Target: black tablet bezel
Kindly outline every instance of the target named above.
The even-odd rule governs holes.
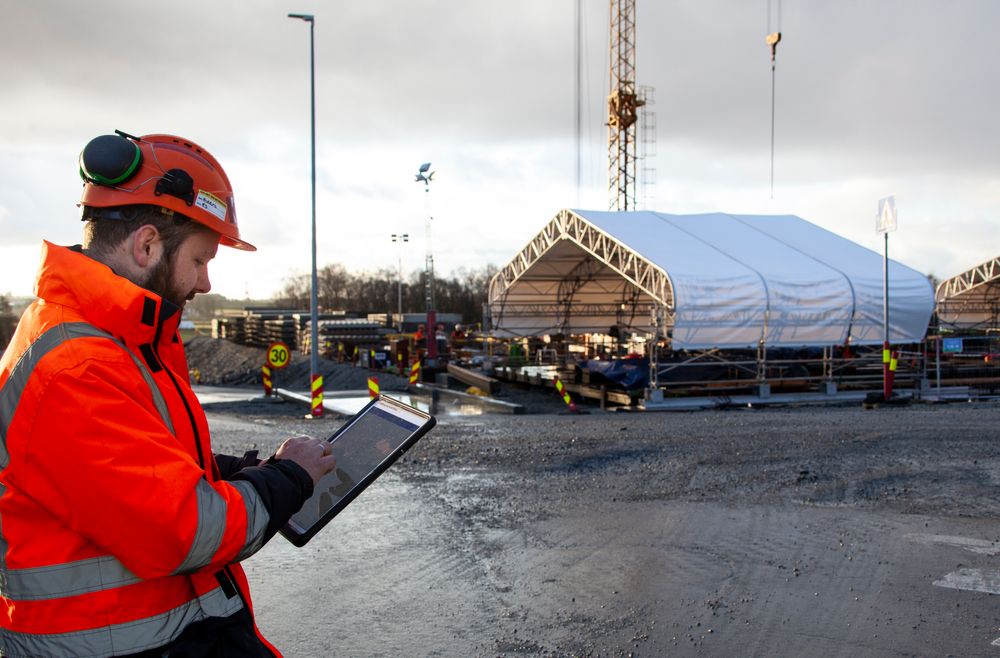
[[[339,439],[381,400],[385,404],[399,407],[424,419],[423,423],[402,443],[339,500],[310,527],[300,532],[288,523],[279,531],[289,542],[298,547],[302,547],[362,492],[383,473],[404,453],[436,424],[434,416],[392,398],[380,396],[371,400],[328,439],[332,442]]]

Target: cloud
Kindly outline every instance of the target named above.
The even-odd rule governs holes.
[[[291,11],[316,14],[317,206],[321,260],[370,269],[395,265],[397,254],[387,236],[403,230],[414,236],[403,269],[423,266],[427,198],[411,177],[421,162],[432,161],[438,172],[431,190],[433,248],[439,272],[491,262],[502,266],[562,207],[607,208],[606,99],[608,79],[608,19],[606,3],[583,2],[581,190],[575,189],[574,0],[546,0],[330,3],[268,0],[177,0],[169,5],[108,0],[5,3],[0,32],[0,58],[24,64],[0,68],[0,232],[7,264],[0,264],[0,281],[19,291],[29,290],[41,238],[67,243],[78,241],[76,155],[89,138],[118,128],[134,133],[171,132],[200,142],[221,160],[233,180],[242,232],[262,249],[258,255],[216,259],[217,292],[269,294],[288,270],[308,268],[310,203],[309,25],[285,17]],[[779,27],[766,15],[765,4],[728,0],[637,3],[637,83],[655,88],[657,209],[667,212],[791,212],[873,248],[880,247],[871,229],[877,198],[896,192],[901,215],[895,253],[921,271],[957,273],[996,252],[1000,88],[991,83],[1000,48],[990,31],[1000,20],[1000,4],[986,0],[902,0],[784,3]],[[764,35],[781,27],[775,78],[775,199],[770,196],[771,66]]]

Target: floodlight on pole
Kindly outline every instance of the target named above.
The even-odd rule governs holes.
[[[310,330],[310,383],[312,395],[311,417],[319,417],[323,415],[322,394],[322,378],[319,372],[318,353],[318,310],[317,291],[318,285],[317,264],[316,217],[316,120],[315,97],[314,15],[290,13],[289,18],[302,20],[309,23],[310,33],[310,97],[311,119],[311,254]]]
[[[425,303],[427,330],[427,353],[428,359],[436,359],[437,355],[436,332],[436,312],[434,308],[433,285],[434,270],[431,237],[431,223],[433,218],[430,210],[429,197],[425,196],[427,209],[426,242],[425,277]],[[429,185],[435,172],[430,171],[431,163],[427,162],[420,165],[414,182],[424,182],[425,192],[429,196]]]

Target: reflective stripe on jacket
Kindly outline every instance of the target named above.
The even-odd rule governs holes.
[[[4,656],[107,656],[134,653],[170,644],[189,624],[211,617],[227,617],[250,605],[246,581],[237,563],[264,544],[269,515],[255,487],[245,480],[220,481],[210,447],[207,421],[189,385],[186,360],[176,331],[179,315],[173,305],[115,275],[109,268],[74,250],[45,243],[36,292],[40,300],[27,309],[0,363],[0,647]]]

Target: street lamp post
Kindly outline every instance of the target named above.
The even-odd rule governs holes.
[[[402,333],[403,325],[402,280],[402,265],[401,261],[402,247],[402,243],[408,242],[408,234],[391,234],[392,242],[398,243],[398,305],[397,328],[400,333]]]
[[[310,24],[310,96],[311,118],[311,207],[311,285],[310,302],[311,328],[310,339],[311,352],[310,357],[311,417],[321,417],[323,413],[322,395],[323,387],[322,377],[319,372],[318,353],[318,313],[317,290],[318,286],[317,267],[316,222],[316,136],[314,33],[314,15],[289,13],[287,17],[302,20]]]

